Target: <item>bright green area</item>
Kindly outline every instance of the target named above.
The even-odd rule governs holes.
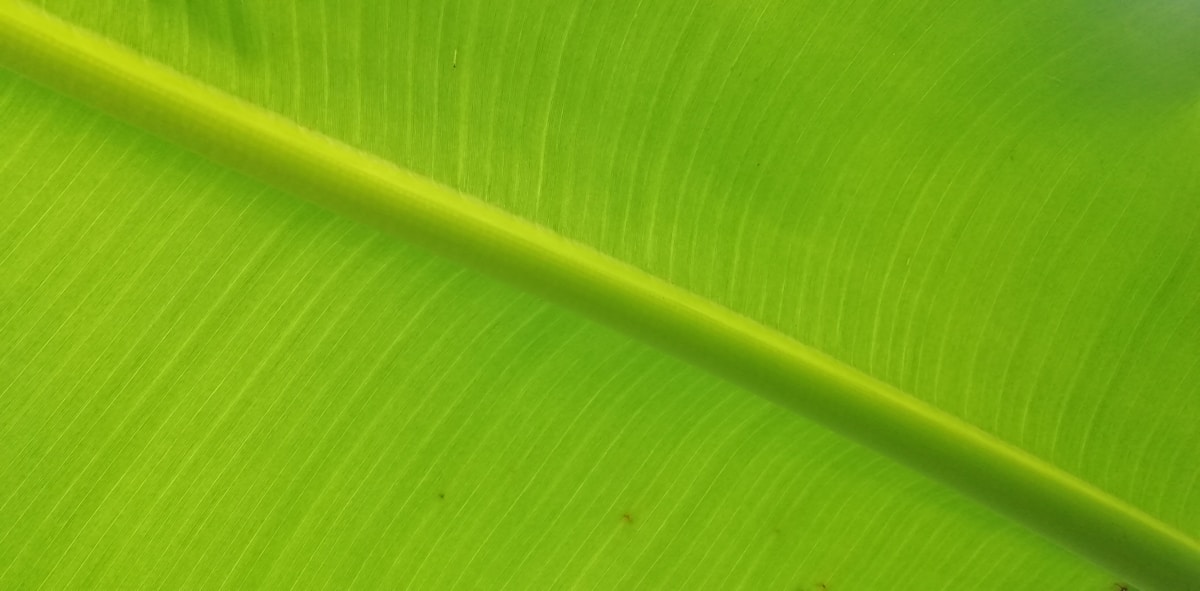
[[[730,588],[942,588],[1005,589],[1032,575],[1054,587],[1104,588],[1106,575],[969,501],[757,398],[613,332],[236,175],[5,74],[0,93],[16,141],[3,151],[3,332],[3,418],[0,588],[147,588],[413,586],[417,588]]]
[[[1024,448],[1200,536],[1198,367],[1200,350],[1200,62],[1200,6],[1192,2],[857,2],[559,2],[313,2],[288,6],[167,2],[146,3],[46,0],[48,8],[223,89],[554,229],[782,331]]]
[[[49,3],[51,9],[230,92],[557,230],[836,356],[1072,472],[1193,536],[1199,532],[1197,360],[1199,356],[1200,100],[1194,31],[1200,10],[1177,2],[1101,7],[815,7],[794,3],[579,8],[564,3],[401,6],[312,3],[301,11],[159,2],[137,9]],[[644,347],[282,197],[76,108],[13,79],[6,115],[5,221],[5,348],[0,358],[14,491],[0,516],[13,581],[56,588],[72,576],[142,576],[165,585],[275,583],[310,576],[301,586],[410,580],[429,588],[509,581],[512,589],[561,584],[722,588],[743,576],[749,589],[835,581],[846,588],[1005,588],[1031,581],[1047,588],[1105,588],[1112,582],[954,496]],[[637,484],[599,469],[623,440],[638,463],[672,431],[680,448],[710,468],[689,468],[665,453],[659,460],[668,481],[701,483],[704,508],[677,490],[656,493],[668,517],[636,549],[566,527],[604,506],[624,527],[621,493]],[[438,470],[463,475],[477,491],[507,490],[492,480],[531,423],[545,450],[497,477],[514,485],[507,503],[464,505],[457,531],[411,500]],[[803,497],[790,553],[751,555],[762,535],[737,517]],[[775,421],[776,435],[744,436],[752,418]],[[659,422],[630,436],[631,425],[661,402]],[[560,513],[548,526],[520,518],[546,506]],[[414,556],[431,578],[410,579],[403,563]],[[293,400],[336,414],[279,410]],[[189,211],[210,222],[189,238]],[[367,277],[363,257],[391,270]],[[189,179],[158,186],[175,166]],[[323,439],[322,428],[364,439]],[[169,512],[143,522],[142,506]],[[483,433],[505,433],[504,444],[487,443]],[[835,529],[848,543],[820,540]],[[691,433],[719,442],[705,449]],[[816,492],[814,480],[840,482]]]

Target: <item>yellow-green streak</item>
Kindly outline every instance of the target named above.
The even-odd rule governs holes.
[[[1034,457],[811,348],[653,276],[445,186],[306,129],[143,58],[130,51],[13,0],[0,0],[0,62],[40,83],[56,89],[201,154],[346,215],[378,227],[501,278],[623,330],[738,383],[962,491],[1138,584],[1161,589],[1200,589],[1200,544],[1131,506]]]

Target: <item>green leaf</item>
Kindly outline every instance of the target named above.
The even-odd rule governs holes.
[[[9,0],[0,5],[0,126],[0,530],[0,588],[447,588],[1054,589],[1195,588],[1200,580],[1197,361],[1200,357],[1200,79],[1197,8],[1183,3],[1000,5],[617,2],[296,3],[41,2],[49,13]]]

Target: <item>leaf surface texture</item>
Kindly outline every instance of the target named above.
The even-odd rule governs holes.
[[[1200,69],[1193,37],[1200,11],[1184,3],[1108,4],[858,3],[836,7],[801,2],[483,3],[124,3],[48,1],[45,9],[226,92],[558,232],[812,346],[1084,479],[1194,538],[1200,532],[1198,364],[1200,357]],[[5,73],[0,247],[4,453],[0,583],[21,588],[153,586],[728,588],[1109,588],[1116,578],[939,485],[629,337],[284,194]]]

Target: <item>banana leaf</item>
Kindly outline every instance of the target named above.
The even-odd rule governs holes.
[[[0,589],[400,588],[423,589],[1200,589],[1200,35],[1200,5],[1184,2],[931,2],[442,0],[437,2],[0,0]]]

